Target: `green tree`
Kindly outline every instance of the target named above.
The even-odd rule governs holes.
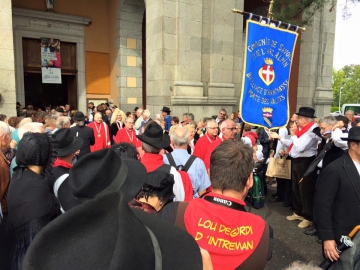
[[[333,70],[333,86],[332,84],[333,89],[334,107],[338,106],[339,102],[340,90],[341,88],[341,105],[347,103],[360,103],[360,65],[348,65],[339,70]]]
[[[297,0],[293,1],[285,0],[274,0],[274,8],[273,6],[274,19],[285,22],[293,24],[301,24],[301,26],[306,26],[311,24],[311,20],[314,14],[318,11],[323,9],[326,4],[330,3],[330,7],[328,12],[332,12],[336,5],[338,0]],[[345,8],[340,12],[344,12],[343,17],[345,18],[349,16],[350,4],[355,3],[359,3],[360,0],[345,0]],[[270,3],[270,0],[266,1]]]

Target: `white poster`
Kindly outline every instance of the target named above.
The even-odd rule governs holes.
[[[61,84],[61,65],[60,44],[60,40],[51,38],[41,38],[41,55],[42,77],[42,83],[52,83]]]

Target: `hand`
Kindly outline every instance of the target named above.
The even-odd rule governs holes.
[[[331,262],[338,260],[340,256],[336,250],[336,242],[333,240],[327,240],[323,242],[324,246],[324,253],[327,258],[330,259]]]
[[[297,129],[297,124],[295,123],[294,122],[290,129],[291,136],[292,136],[296,135]]]
[[[270,156],[270,157],[274,157],[274,151],[271,151]]]
[[[280,135],[275,132],[270,132],[270,135],[272,139],[281,139],[281,137],[279,136]]]
[[[202,258],[203,266],[203,270],[213,270],[213,267],[210,255],[208,251],[204,249],[200,248],[200,250]]]
[[[284,150],[280,150],[279,153],[280,156],[284,156],[285,155],[285,151]]]
[[[344,127],[344,122],[342,121],[338,121],[335,125],[332,130],[334,131],[335,130],[338,128],[341,129]]]
[[[16,147],[17,143],[15,140],[11,140],[10,144],[10,148],[14,149]]]

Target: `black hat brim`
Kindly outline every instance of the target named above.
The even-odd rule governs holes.
[[[139,134],[141,135],[137,135],[137,137],[139,140],[148,144],[159,149],[162,149],[168,147],[170,144],[170,137],[166,134],[162,134],[164,135],[160,138],[152,138],[148,137],[143,134]]]
[[[120,186],[119,190],[123,192],[123,196],[126,201],[129,202],[135,197],[136,197],[145,183],[147,179],[148,175],[145,166],[138,161],[134,159],[126,158],[122,158],[122,160],[125,164],[127,168],[127,175],[124,181]],[[60,202],[65,212],[76,206],[79,205],[81,200],[76,201],[75,196],[72,191],[70,186],[67,182],[64,189],[63,188],[61,193],[59,188],[58,197]],[[109,190],[109,192],[114,191],[119,191],[117,190]],[[64,182],[69,181],[68,177]],[[63,202],[67,204],[63,206]],[[62,187],[64,183],[60,186]],[[106,177],[106,174],[103,176]],[[99,195],[94,197],[101,196]],[[103,191],[106,189],[105,187]],[[86,179],[83,180],[86,181]],[[101,181],[101,179],[98,180]]]
[[[341,137],[341,140],[348,141],[360,141],[360,136],[355,136],[351,137]]]
[[[316,116],[312,115],[307,115],[300,113],[295,113],[296,115],[310,118],[316,118]]]
[[[62,149],[56,149],[57,155],[58,156],[63,157],[61,156],[66,156],[72,153],[74,153],[80,149],[83,144],[83,139],[79,137],[74,137],[74,139],[72,143],[67,147]]]
[[[144,212],[133,212],[129,207],[120,192],[112,192],[85,203],[67,212],[54,220],[39,232],[27,251],[23,265],[23,270],[69,269],[154,269],[155,261],[154,245],[149,233],[148,229],[154,234],[160,247],[162,260],[162,269],[190,269],[197,270],[203,269],[200,250],[196,242],[188,233],[161,219]]]
[[[140,209],[136,209],[132,208],[133,212],[141,222],[153,232],[159,243],[163,259],[163,269],[202,269],[202,260],[198,245],[192,236],[185,231],[165,221]],[[182,250],[181,246],[185,246],[186,248]],[[164,222],[166,222],[168,226],[164,226]]]
[[[120,189],[123,193],[123,197],[124,197],[126,202],[130,202],[135,196],[137,196],[140,191],[142,187],[145,183],[147,179],[148,175],[145,166],[137,160],[128,158],[123,158],[123,162],[124,161],[128,168],[128,174],[125,180]]]

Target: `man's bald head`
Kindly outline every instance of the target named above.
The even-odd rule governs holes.
[[[175,148],[182,148],[186,147],[185,149],[187,148],[189,137],[189,132],[187,128],[183,127],[177,127],[171,136],[171,138],[174,144]]]
[[[227,119],[222,122],[220,127],[221,131],[222,134],[224,139],[229,140],[229,139],[232,140],[235,138],[236,130],[236,126],[233,120]]]

